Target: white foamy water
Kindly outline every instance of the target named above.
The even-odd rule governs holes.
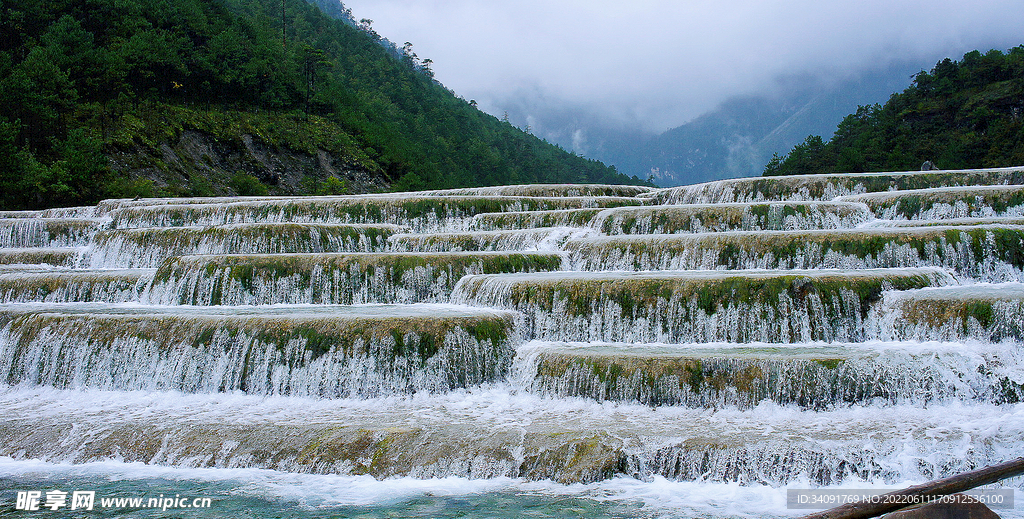
[[[110,461],[71,465],[0,458],[0,476],[24,482],[45,478],[49,482],[92,480],[105,481],[111,489],[122,489],[137,481],[160,481],[184,495],[213,495],[215,513],[228,506],[231,500],[244,500],[249,517],[264,517],[254,505],[266,500],[278,506],[266,506],[266,518],[285,510],[293,517],[309,517],[345,512],[371,517],[399,514],[406,517],[504,517],[534,515],[545,510],[559,514],[585,512],[588,517],[739,517],[762,518],[800,516],[814,510],[794,510],[785,508],[788,488],[805,489],[810,486],[801,481],[779,487],[722,483],[699,483],[671,481],[657,476],[646,482],[628,478],[618,478],[591,484],[562,485],[547,481],[537,482],[508,478],[478,480],[454,477],[433,479],[397,478],[379,480],[366,476],[312,475],[257,469],[187,469]],[[857,483],[829,487],[889,491],[901,486]],[[1004,518],[1023,517],[1015,511],[999,510]],[[457,508],[468,504],[472,508],[468,513]]]
[[[248,517],[269,517],[286,510],[290,517],[316,517],[324,514],[353,513],[363,517],[401,515],[405,517],[502,517],[534,515],[543,510],[558,514],[584,512],[590,517],[688,517],[692,514],[714,517],[762,517],[797,516],[807,511],[785,509],[786,487],[777,487],[675,482],[660,478],[645,482],[629,478],[619,478],[591,484],[563,485],[545,481],[535,482],[509,478],[478,480],[454,477],[431,479],[399,478],[377,480],[368,476],[309,475],[259,469],[186,469],[109,461],[70,465],[0,458],[0,477],[11,478],[14,485],[45,479],[52,484],[62,481],[102,480],[111,491],[130,489],[131,483],[160,481],[182,495],[213,495],[213,513],[221,512],[236,500],[242,501]],[[460,506],[470,505],[470,512],[458,510]],[[890,487],[875,485],[867,488],[886,489]],[[190,516],[203,512],[189,511]]]
[[[431,395],[362,399],[322,400],[230,394],[195,395],[160,392],[65,391],[15,386],[0,394],[3,411],[0,433],[5,439],[0,455],[37,458],[55,462],[97,462],[110,455],[99,446],[113,444],[120,460],[184,466],[289,468],[344,473],[357,467],[344,463],[329,466],[309,465],[299,452],[335,431],[338,449],[347,444],[346,430],[357,444],[362,431],[390,436],[392,444],[418,443],[429,437],[451,443],[442,449],[398,453],[386,473],[424,477],[473,476],[465,470],[475,463],[477,472],[492,477],[520,477],[531,472],[523,466],[537,453],[582,439],[603,445],[631,469],[627,472],[644,481],[653,476],[681,477],[677,465],[693,456],[718,458],[698,480],[780,485],[802,480],[836,484],[848,481],[887,482],[928,479],[952,467],[966,468],[1012,458],[1024,438],[1024,406],[967,404],[856,406],[817,412],[767,403],[745,410],[727,407],[715,410],[669,406],[655,407],[573,398],[545,398],[498,385]],[[167,447],[154,451],[118,441],[135,436],[140,429]],[[260,462],[248,454],[274,445],[287,459]],[[489,452],[488,436],[511,449],[505,454]],[[206,438],[203,444],[173,446],[186,437]],[[791,458],[792,466],[780,467],[773,460],[781,454]],[[841,459],[845,468],[832,467],[823,481],[821,471]],[[44,437],[52,443],[31,445]],[[50,432],[37,431],[44,423]]]
[[[1024,439],[1024,407],[1016,406],[904,406],[882,411],[868,407],[817,413],[767,404],[743,413],[735,409],[705,410],[598,403],[581,399],[546,399],[495,386],[426,397],[331,401],[285,398],[261,398],[238,394],[196,395],[161,393],[84,391],[72,392],[32,388],[7,388],[0,395],[3,412],[0,431],[10,439],[12,422],[52,426],[74,422],[78,431],[65,433],[43,456],[25,459],[9,441],[0,456],[0,476],[18,481],[66,481],[119,487],[135,481],[168,481],[182,496],[215,490],[217,500],[255,499],[302,514],[328,513],[332,510],[401,510],[430,500],[436,517],[445,517],[454,500],[480,500],[477,510],[500,505],[492,514],[513,513],[516,506],[541,505],[534,501],[579,499],[598,516],[684,517],[694,513],[715,517],[753,517],[796,516],[808,512],[785,509],[787,488],[820,488],[820,483],[798,473],[785,482],[729,481],[674,481],[654,472],[587,483],[567,484],[503,476],[480,479],[465,476],[376,478],[349,474],[310,474],[241,466],[210,467],[150,460],[94,460],[70,457],[78,437],[94,442],[128,422],[146,426],[158,435],[173,424],[237,424],[253,435],[272,427],[281,430],[300,425],[405,428],[455,428],[461,432],[512,429],[519,435],[574,430],[605,432],[633,442],[632,457],[642,448],[696,440],[702,434],[715,442],[746,442],[750,453],[785,436],[792,443],[817,444],[817,453],[844,452],[844,462],[854,464],[857,457],[872,458],[871,467],[889,477],[863,479],[853,471],[825,488],[894,489],[925,481],[933,470],[968,457],[997,460],[1011,456]],[[999,510],[1004,517],[1022,517],[1013,511]],[[268,435],[263,441],[276,445],[280,440]],[[1010,480],[1009,488],[1021,489],[1019,480]]]

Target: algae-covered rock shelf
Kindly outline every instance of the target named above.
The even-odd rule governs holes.
[[[114,459],[157,466],[262,469],[347,476],[543,480],[567,484],[631,478],[640,486],[665,478],[700,485],[882,485],[936,478],[1017,456],[1024,435],[1024,169],[1006,169],[736,179],[668,189],[594,185],[530,185],[350,196],[106,200],[97,206],[0,213],[0,458],[78,464]]]
[[[478,306],[508,308],[518,312],[524,334],[530,338],[577,341],[660,342],[803,342],[813,340],[845,340],[865,338],[863,322],[872,306],[885,289],[910,289],[949,284],[953,278],[938,268],[915,269],[805,270],[754,270],[623,272],[552,272],[533,274],[466,275],[454,289],[453,301]]]
[[[530,357],[537,373],[530,388],[545,395],[594,397],[619,401],[633,401],[650,405],[679,405],[703,408],[734,406],[746,409],[766,401],[813,409],[831,409],[848,404],[885,403],[927,404],[963,400],[987,400],[1001,403],[1019,402],[1024,395],[1024,385],[1010,383],[1011,372],[988,368],[989,359],[998,358],[1008,362],[1020,361],[1020,353],[1010,344],[981,348],[960,343],[926,341],[921,343],[870,341],[860,343],[812,342],[797,344],[747,343],[643,344],[609,343],[565,343],[534,341],[520,353]]]
[[[252,394],[306,395],[332,397],[446,390],[497,379],[506,373],[515,343],[510,314],[483,309],[429,305],[381,306],[276,306],[269,308],[112,306],[103,304],[44,304],[0,305],[0,325],[4,331],[0,365],[9,384],[31,383],[60,387],[92,387],[106,389],[172,389],[189,392],[242,391]]]
[[[898,268],[928,266],[941,266],[966,279],[993,281],[1017,280],[1024,264],[1024,225],[929,225],[924,227],[880,226],[826,230],[767,231],[754,232],[745,231],[681,234],[618,235],[568,240],[565,244],[570,260],[577,268],[592,270],[735,269]]]
[[[165,304],[220,305],[273,304],[283,303],[328,304],[448,302],[455,285],[464,275],[546,271],[561,269],[564,256],[551,252],[496,252],[263,254],[243,255],[203,255],[183,256],[167,259],[155,272],[148,297],[151,302]]]

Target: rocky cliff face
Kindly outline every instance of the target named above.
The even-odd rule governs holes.
[[[159,143],[155,146],[135,145],[128,147],[118,147],[108,152],[111,168],[134,183],[145,184],[151,180],[155,193],[206,195],[248,195],[257,193],[243,192],[246,184],[238,182],[237,178],[250,176],[264,186],[271,195],[313,194],[330,186],[353,193],[376,192],[386,190],[389,184],[384,176],[353,161],[351,157],[320,149],[314,154],[277,145],[270,145],[252,134],[242,134],[239,141],[225,141],[203,131],[185,130],[176,138]],[[338,181],[328,181],[332,176]]]

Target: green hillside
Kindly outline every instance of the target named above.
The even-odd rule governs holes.
[[[482,112],[432,79],[429,60],[420,60],[407,44],[398,54],[382,45],[376,33],[332,19],[304,0],[21,0],[0,10],[0,209],[87,204],[105,197],[237,194],[304,194],[453,187],[538,182],[638,183],[601,163],[575,156]]]
[[[973,50],[958,61],[947,59],[940,62],[929,72],[921,72],[915,76],[912,85],[901,93],[895,94],[883,105],[863,106],[842,121],[831,139],[826,142],[819,136],[810,136],[784,156],[775,156],[765,168],[764,175],[812,174],[819,173],[918,170],[926,160],[942,170],[1024,165],[1024,45],[1005,51],[992,50],[984,54]]]

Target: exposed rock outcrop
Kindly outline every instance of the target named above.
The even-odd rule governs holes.
[[[389,185],[384,177],[354,162],[351,158],[320,149],[314,154],[271,145],[250,134],[243,134],[240,142],[225,141],[205,132],[185,129],[175,140],[164,142],[153,148],[140,145],[115,150],[109,154],[111,169],[134,180],[150,179],[155,188],[178,194],[221,195],[252,194],[238,192],[231,184],[232,177],[239,174],[250,175],[266,186],[271,195],[312,194],[322,182],[332,176],[345,183],[351,193],[375,192],[385,190]]]

